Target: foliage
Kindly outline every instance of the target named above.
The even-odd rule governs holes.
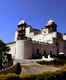
[[[44,65],[44,64],[51,65],[62,65],[66,64],[66,60],[64,59],[56,58],[52,61],[47,61],[43,60],[41,61],[37,61],[37,63]]]
[[[5,52],[5,53],[9,51],[10,49],[11,48],[7,47],[5,43],[1,40],[0,41],[0,52]]]
[[[10,49],[11,48],[7,47],[7,46],[1,39],[0,42],[0,71],[2,69],[4,64],[6,63],[2,61],[4,61],[4,58],[7,53]]]
[[[42,72],[44,73],[36,74],[25,74],[17,75],[13,73],[14,74],[1,75],[0,74],[0,79],[5,78],[2,80],[6,79],[4,80],[66,80],[65,77],[66,79],[66,68],[62,68],[62,69],[54,71]]]

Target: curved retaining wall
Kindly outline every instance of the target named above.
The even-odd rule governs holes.
[[[17,40],[16,43],[16,57],[14,58],[19,59],[21,60],[22,59],[28,59],[32,58],[32,41],[26,40]]]

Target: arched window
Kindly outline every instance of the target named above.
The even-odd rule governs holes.
[[[37,49],[36,53],[39,54],[39,49]]]
[[[48,57],[48,56],[45,50],[44,51],[43,57],[44,55],[47,59]]]
[[[52,56],[52,51],[50,51],[50,55],[52,58],[53,54]]]

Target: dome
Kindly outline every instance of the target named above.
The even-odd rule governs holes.
[[[51,25],[54,24],[54,20],[49,20],[47,25]]]
[[[21,20],[18,24],[18,26],[26,23],[24,20],[25,19]]]

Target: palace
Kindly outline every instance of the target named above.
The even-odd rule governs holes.
[[[13,42],[7,43],[7,44],[11,49],[9,53],[10,54],[12,54],[12,58],[15,59],[23,60],[24,59],[29,59],[36,58],[34,59],[40,58],[46,54],[51,54],[49,55],[53,54],[52,55],[60,54],[64,54],[65,57],[66,55],[66,34],[63,34],[59,32],[57,32],[57,24],[54,24],[56,23],[52,20],[50,20],[49,19],[48,24],[46,24],[45,28],[41,29],[42,30],[35,29],[33,28],[29,25],[23,20],[21,20],[18,24],[18,29],[15,33],[15,41]]]

